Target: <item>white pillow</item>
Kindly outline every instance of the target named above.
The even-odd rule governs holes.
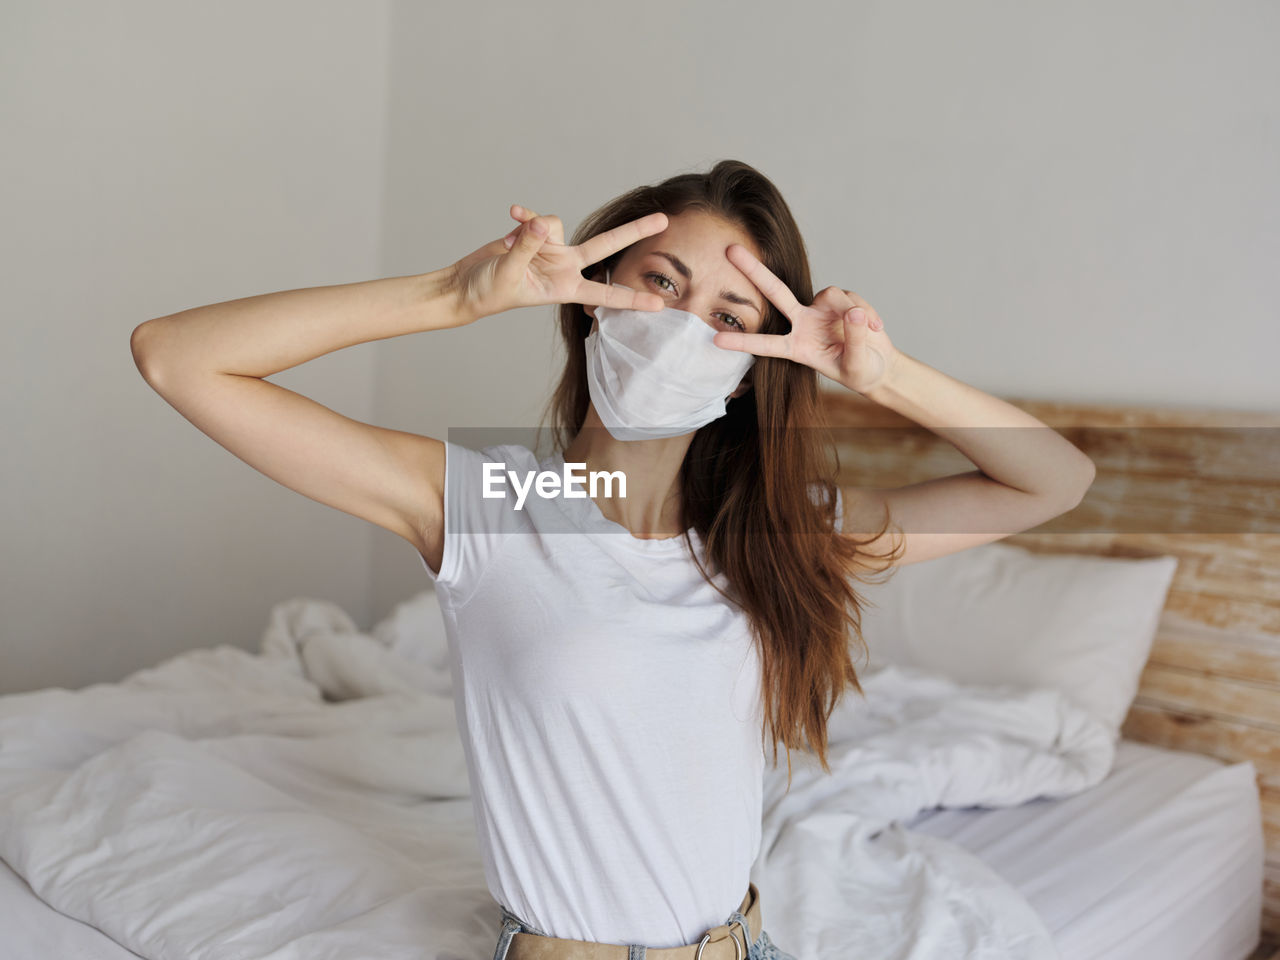
[[[1056,688],[1118,733],[1136,693],[1178,560],[1173,555],[1135,559],[1066,554],[1038,554],[1014,545],[995,542],[895,569],[884,584],[853,584],[868,603],[861,612],[870,670],[890,664],[934,670],[958,682]]]

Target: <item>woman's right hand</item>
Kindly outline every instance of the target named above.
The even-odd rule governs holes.
[[[511,234],[488,243],[454,264],[460,309],[470,321],[516,308],[558,303],[579,303],[590,306],[601,305],[620,309],[659,310],[665,305],[660,295],[590,281],[583,277],[582,270],[639,240],[664,231],[669,223],[665,214],[654,213],[600,234],[576,246],[563,244],[563,225],[557,216],[537,216],[514,204],[510,211],[512,218],[523,221]]]

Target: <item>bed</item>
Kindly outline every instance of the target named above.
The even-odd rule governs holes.
[[[1122,740],[1112,769],[1098,787],[1058,801],[1034,800],[1020,806],[993,810],[943,810],[924,813],[907,827],[962,844],[1017,887],[1045,920],[1063,957],[1247,957],[1258,939],[1261,857],[1254,767],[1247,763],[1225,764],[1205,756]]]
[[[1007,397],[1085,451],[1099,467],[1096,479],[1081,506],[1045,525],[999,542],[1037,553],[1106,558],[1176,557],[1178,564],[1123,720],[1115,776],[1136,751],[1161,749],[1169,764],[1207,764],[1221,776],[1254,774],[1256,795],[1241,802],[1256,805],[1262,822],[1261,917],[1256,889],[1205,879],[1202,898],[1193,897],[1178,910],[1203,913],[1198,923],[1176,918],[1172,908],[1151,923],[1149,942],[1163,945],[1157,929],[1163,922],[1173,943],[1184,926],[1214,935],[1198,953],[1185,945],[1199,943],[1197,936],[1145,952],[1117,945],[1113,956],[1229,956],[1244,948],[1229,948],[1222,928],[1234,923],[1243,931],[1259,927],[1254,958],[1280,958],[1280,490],[1280,417],[1273,413],[1127,404],[1068,404]],[[892,486],[973,468],[951,445],[891,411],[844,391],[823,396],[827,419],[835,433],[843,479],[850,484]],[[1018,827],[1041,803],[1023,810],[983,811],[980,816],[948,812],[924,818],[912,828],[927,831],[956,826],[958,842],[972,842],[983,857],[1003,866],[1047,916],[1054,917],[1052,883],[1037,881],[982,842],[997,839],[1005,818]],[[1144,888],[1149,908],[1160,903],[1164,880],[1143,884],[1135,875],[1132,886]],[[1055,925],[1066,956],[1086,939]],[[1242,876],[1258,872],[1256,850],[1235,862]],[[1096,910],[1082,906],[1074,925],[1083,928]],[[1227,823],[1231,815],[1208,812],[1203,816]],[[1249,831],[1255,815],[1242,814]]]
[[[802,960],[840,956],[1212,960],[1271,957],[1279,927],[1277,805],[1280,747],[1274,694],[1280,682],[1280,608],[1274,499],[1275,463],[1255,433],[1242,440],[1210,415],[1015,403],[1061,431],[1099,463],[1099,479],[1085,504],[1053,524],[965,554],[968,582],[937,560],[881,587],[863,625],[873,653],[863,672],[866,699],[846,698],[832,718],[832,778],[795,757],[791,790],[783,792],[787,767],[769,773],[762,855],[753,871],[773,940]],[[477,856],[443,628],[430,590],[411,598],[365,633],[334,603],[298,597],[275,606],[256,652],[229,645],[188,652],[114,684],[0,696],[0,956],[6,960],[154,958],[482,958],[491,955],[499,923]],[[927,436],[854,397],[833,395],[826,404],[847,481],[884,486],[965,469]],[[1181,426],[1155,445],[1182,484],[1189,452],[1223,444],[1196,475],[1207,483],[1217,466],[1233,480],[1208,530],[1202,516],[1178,514],[1186,489],[1129,531],[1135,497],[1152,509],[1151,425]],[[1060,583],[1074,555],[1069,593],[1088,596],[1107,630],[1124,621],[1127,641],[1085,651],[1114,665],[1102,670],[1060,638],[1086,643],[1104,627],[1083,623],[1078,607],[1026,601],[1036,582]],[[979,576],[987,619],[956,640],[965,611],[947,606],[946,591],[969,596]],[[995,609],[1009,642],[1035,635],[1036,658],[1010,656],[989,616]],[[981,643],[1001,670],[947,658]],[[912,612],[925,594],[948,635]],[[1242,415],[1232,423],[1256,429],[1276,424]],[[1230,516],[1242,496],[1247,516]]]

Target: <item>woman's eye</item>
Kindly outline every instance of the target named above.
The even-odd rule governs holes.
[[[656,281],[660,280],[672,285],[670,288],[658,286],[665,291],[675,291],[675,286],[674,281],[669,277],[661,273],[650,273],[645,276]],[[720,315],[724,319],[727,324],[734,327],[740,331],[745,331],[745,324],[738,318],[732,314],[722,313]]]

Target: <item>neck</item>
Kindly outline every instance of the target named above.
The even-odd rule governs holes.
[[[627,496],[593,498],[605,518],[623,526],[639,539],[659,539],[682,535],[685,530],[680,522],[679,472],[694,432],[676,437],[621,442],[609,434],[596,413],[594,405],[590,405],[582,428],[563,454],[565,462],[585,463],[587,471],[620,471],[625,475]]]

